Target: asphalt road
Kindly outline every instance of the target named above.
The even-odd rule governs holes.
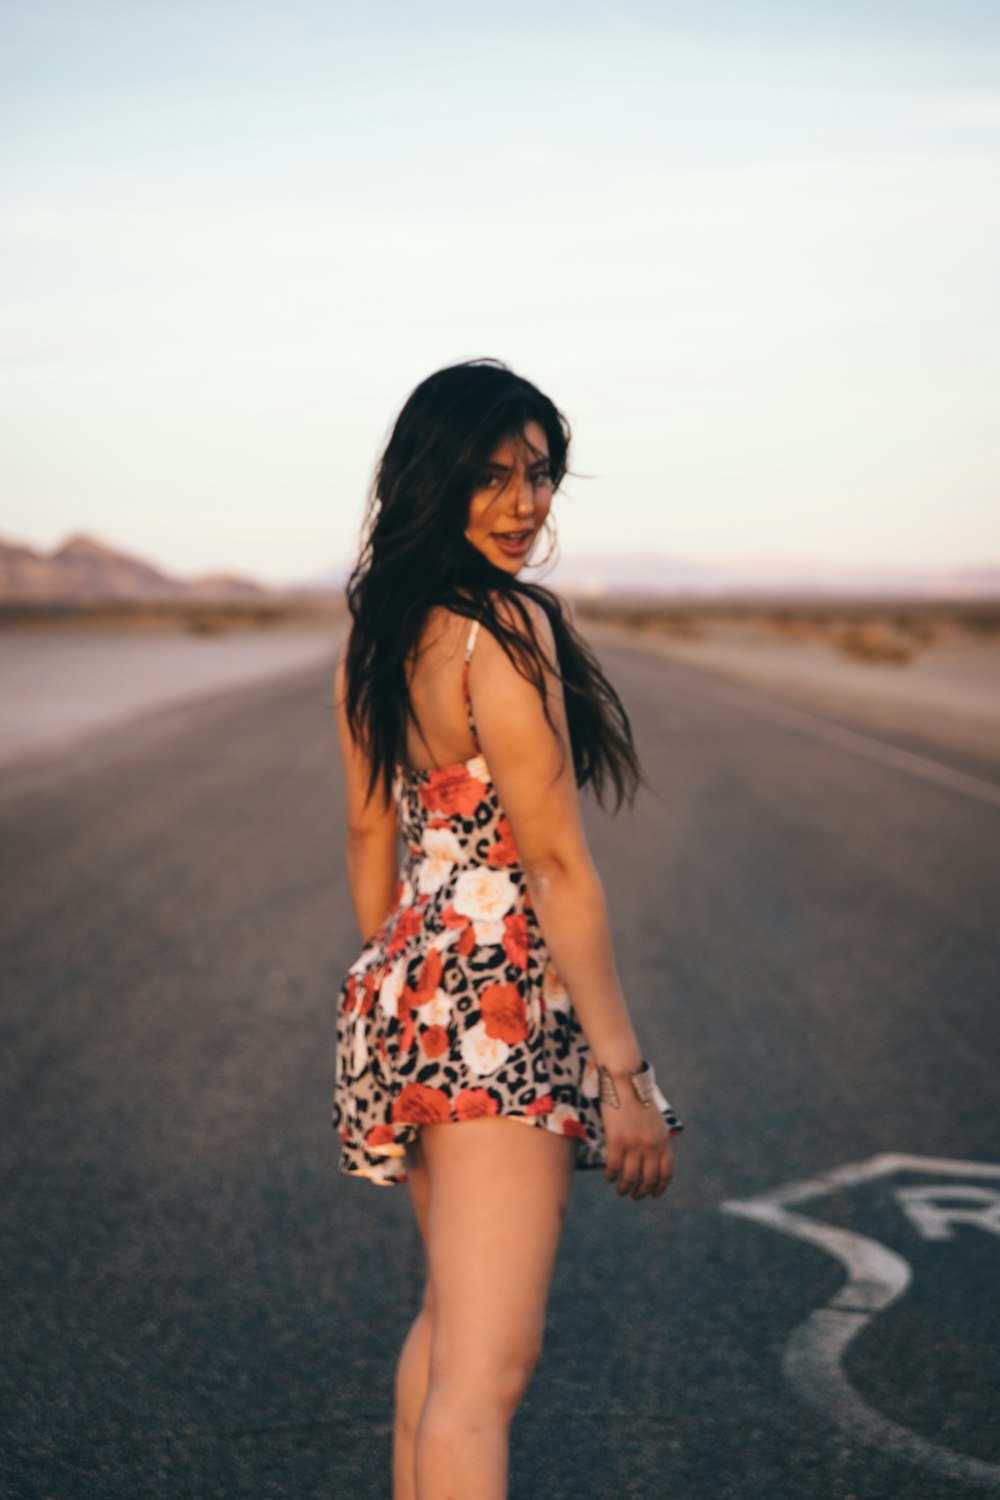
[[[1000,1123],[996,1087],[1000,1022],[1000,777],[948,781],[851,739],[683,663],[606,641],[599,649],[630,710],[653,790],[615,820],[588,806],[588,828],[612,912],[620,968],[647,1052],[688,1129],[675,1142],[676,1178],[659,1202],[620,1202],[598,1174],[577,1175],[557,1268],[543,1359],[514,1430],[511,1494],[518,1500],[776,1500],[934,1500],[1000,1491]],[[341,858],[342,802],[326,668],[316,668],[132,723],[36,768],[0,776],[4,941],[2,1186],[4,1431],[0,1487],[3,1497],[387,1500],[392,1363],[419,1296],[419,1254],[405,1191],[340,1178],[329,1120],[336,984],[358,951]],[[787,1217],[752,1202],[801,1179],[818,1179],[805,1206],[811,1241]]]

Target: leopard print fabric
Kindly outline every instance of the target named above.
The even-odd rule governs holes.
[[[596,1069],[570,998],[543,940],[509,824],[481,752],[468,760],[429,770],[397,768],[392,789],[405,849],[389,914],[348,971],[338,995],[336,1066],[331,1126],[341,1134],[340,1170],[384,1186],[406,1182],[405,1149],[422,1125],[500,1115],[577,1139],[576,1166],[596,1169],[607,1162]],[[468,668],[479,624],[472,622],[461,680],[474,744],[479,748],[468,690]],[[655,1100],[673,1135],[685,1127],[658,1089]]]

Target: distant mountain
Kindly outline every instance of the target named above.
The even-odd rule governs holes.
[[[571,597],[591,598],[630,593],[704,599],[788,595],[966,600],[1000,600],[1000,563],[954,568],[849,567],[813,558],[746,556],[708,562],[650,551],[617,554],[578,554],[560,558],[538,579]],[[151,563],[83,534],[75,534],[50,553],[0,539],[0,602],[200,601],[245,602],[272,597],[342,592],[349,568],[330,568],[324,575],[276,591],[242,576],[219,573],[186,579],[169,574]]]
[[[322,573],[290,585],[291,590],[295,592],[343,593],[353,565],[336,568],[329,568]]]
[[[257,599],[273,594],[273,590],[260,584],[237,575],[219,573],[201,575],[186,584],[186,596],[210,599],[223,599],[236,601],[241,599],[250,600]]]
[[[705,561],[650,551],[616,554],[573,554],[557,559],[554,566],[537,574],[529,568],[523,576],[550,585],[568,597],[597,599],[620,594],[659,595],[700,599],[770,597],[785,595],[957,600],[1000,600],[1000,564],[949,569],[851,566],[827,563],[820,559],[760,555]],[[343,589],[348,573],[348,568],[333,568],[303,587]]]
[[[221,574],[186,580],[172,576],[145,561],[115,549],[85,534],[75,534],[48,555],[26,546],[0,540],[0,602],[70,602],[194,600],[245,600],[268,597],[270,591],[261,585],[240,577]]]

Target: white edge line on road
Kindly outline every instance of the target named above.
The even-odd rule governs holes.
[[[915,1156],[901,1153],[884,1153],[805,1180],[791,1183],[748,1200],[730,1200],[720,1205],[722,1211],[742,1216],[813,1243],[841,1261],[847,1272],[847,1281],[823,1308],[817,1309],[791,1332],[782,1364],[784,1374],[807,1403],[859,1441],[942,1476],[994,1491],[1000,1490],[1000,1466],[941,1447],[889,1419],[867,1403],[849,1383],[841,1364],[848,1345],[876,1316],[906,1291],[913,1274],[907,1261],[888,1247],[868,1237],[789,1212],[784,1205],[807,1201],[846,1186],[859,1184],[900,1171],[980,1177],[1000,1177],[1000,1166],[987,1163]]]
[[[761,717],[802,731],[858,754],[1000,808],[1000,786],[980,777],[956,769],[922,755],[891,744],[857,730],[836,724],[806,710],[776,702],[726,675],[683,658],[677,658],[644,642],[633,642],[648,654],[693,668],[742,699]]]

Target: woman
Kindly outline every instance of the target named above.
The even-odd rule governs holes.
[[[581,825],[578,785],[633,800],[641,775],[626,712],[553,593],[521,577],[568,466],[569,424],[547,396],[496,360],[475,360],[432,374],[407,399],[380,459],[366,520],[364,547],[347,589],[353,623],[334,687],[347,796],[349,882],[364,947],[340,989],[333,1125],[342,1137],[341,1169],[380,1184],[407,1183],[429,1263],[425,1298],[398,1360],[393,1460],[395,1500],[498,1500],[506,1494],[508,1429],[540,1351],[547,1294],[573,1168],[603,1168],[621,1195],[659,1197],[672,1177],[671,1134],[683,1129],[643,1058],[615,967],[605,899]]]

